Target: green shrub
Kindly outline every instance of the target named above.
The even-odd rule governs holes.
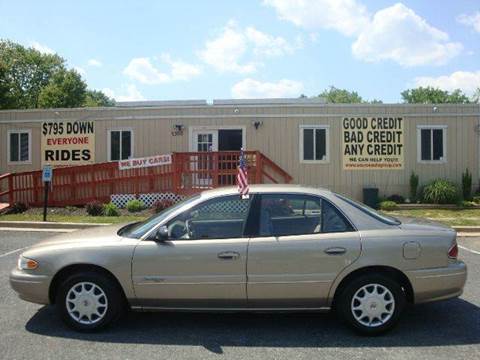
[[[396,194],[392,194],[394,195],[390,195],[387,199],[388,201],[392,201],[398,204],[402,204],[405,203],[405,198],[403,196]]]
[[[475,196],[473,198],[473,202],[479,204],[480,204],[480,195]]]
[[[383,201],[379,203],[379,206],[380,210],[389,211],[394,210],[398,208],[397,203],[393,201],[387,200],[388,201]]]
[[[105,204],[103,206],[103,214],[106,216],[119,216],[120,214],[120,213],[117,206],[113,203],[109,202],[111,203]]]
[[[418,191],[419,179],[418,175],[417,175],[412,171],[410,178],[410,201],[412,202],[416,202],[417,200]]]
[[[137,199],[133,199],[133,200],[128,201],[126,205],[126,209],[130,212],[137,212],[141,211],[145,209],[145,205],[142,201]]]
[[[466,171],[462,174],[462,189],[463,199],[466,200],[471,200],[472,196],[471,194],[472,188],[472,176],[468,168],[467,167]]]
[[[5,212],[8,214],[19,214],[25,212],[27,209],[28,211],[28,206],[23,202],[16,202]]]
[[[424,203],[443,204],[454,204],[458,202],[459,198],[459,191],[457,186],[453,183],[447,180],[441,179],[436,179],[427,184],[423,189],[422,194],[422,198]]]
[[[86,204],[86,210],[88,215],[93,216],[102,216],[104,208],[102,203],[98,201],[92,201]]]
[[[459,207],[467,208],[471,208],[476,206],[477,205],[476,203],[472,201],[462,200],[459,205],[461,206]]]

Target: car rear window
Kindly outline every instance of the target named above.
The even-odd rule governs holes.
[[[397,218],[383,214],[378,212],[372,208],[362,203],[355,201],[344,196],[336,193],[334,195],[370,216],[384,223],[391,225],[400,225],[401,223]]]

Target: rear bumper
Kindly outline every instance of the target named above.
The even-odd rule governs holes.
[[[48,291],[51,278],[45,275],[41,275],[29,274],[17,269],[13,269],[10,274],[10,284],[13,290],[18,293],[18,296],[23,300],[40,304],[49,304],[49,300]]]
[[[460,296],[463,292],[463,289],[466,281],[467,273],[466,265],[461,261],[457,261],[444,268],[425,269],[406,272],[412,285],[414,293],[415,303],[421,303],[447,299]]]

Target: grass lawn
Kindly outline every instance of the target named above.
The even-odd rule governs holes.
[[[67,215],[51,214],[47,216],[47,221],[56,222],[90,223],[118,223],[138,221],[144,220],[146,216],[125,215],[108,217],[106,216],[99,216],[77,215]],[[43,221],[43,214],[35,214],[21,213],[23,214],[18,214],[0,215],[0,221]]]
[[[424,209],[415,209],[413,210],[403,210],[385,211],[386,214],[393,216],[400,216],[417,217],[426,218],[443,223],[450,226],[480,226],[480,209],[450,209],[446,210]]]

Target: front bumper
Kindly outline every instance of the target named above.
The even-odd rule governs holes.
[[[415,303],[421,303],[446,299],[460,296],[463,292],[463,289],[466,281],[467,273],[467,266],[461,261],[456,261],[448,265],[447,267],[409,271],[407,273],[413,288],[415,300]]]
[[[27,273],[16,268],[10,272],[10,284],[13,290],[18,293],[19,297],[24,300],[27,301],[40,304],[49,304],[49,297],[48,295],[51,278],[49,276]]]

